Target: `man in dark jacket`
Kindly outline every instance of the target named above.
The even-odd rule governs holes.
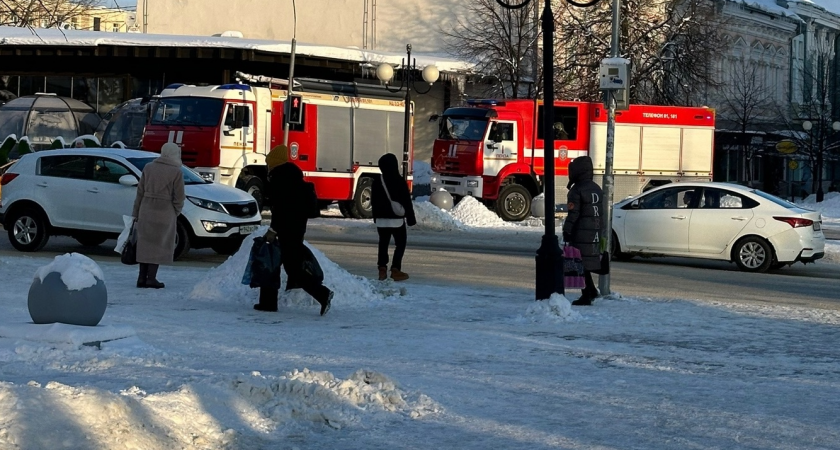
[[[592,159],[586,155],[575,159],[569,163],[568,204],[568,214],[563,226],[563,237],[566,244],[571,245],[580,250],[584,267],[585,287],[580,298],[571,304],[576,305],[591,305],[593,299],[597,297],[599,293],[594,284],[591,271],[597,270],[601,268],[600,257],[601,214],[603,191],[593,180],[594,174]]]
[[[307,253],[304,240],[308,219],[319,216],[318,202],[313,183],[305,182],[303,173],[297,165],[286,161],[271,169],[269,173],[269,182],[268,191],[272,216],[270,228],[265,236],[266,241],[272,242],[276,239],[280,246],[282,266],[287,275],[287,283],[300,287],[319,302],[321,306],[320,314],[324,315],[329,309],[334,293],[322,284],[321,280],[315,279],[303,269]],[[277,310],[277,290],[268,289],[260,291],[260,303],[254,306],[258,310]]]

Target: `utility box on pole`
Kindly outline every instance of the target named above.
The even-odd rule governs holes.
[[[599,71],[600,90],[605,91],[612,91],[616,104],[615,106],[616,110],[625,110],[629,109],[630,63],[628,59],[616,57],[602,59]],[[605,102],[605,108],[609,108],[610,105]]]

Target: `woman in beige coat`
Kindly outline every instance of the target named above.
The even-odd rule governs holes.
[[[163,288],[164,284],[155,279],[160,264],[172,264],[175,250],[177,219],[182,209],[185,199],[180,147],[173,143],[166,143],[161,150],[161,156],[145,166],[138,187],[132,215],[136,218],[135,230],[137,238],[137,257],[140,267],[137,288]]]

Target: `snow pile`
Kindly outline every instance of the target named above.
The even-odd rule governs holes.
[[[431,181],[431,177],[432,171],[430,163],[415,160],[413,163],[413,184],[418,185],[429,185]]]
[[[86,135],[82,135],[75,138],[71,143],[71,147],[80,148],[85,148],[86,143],[84,142],[87,140],[91,141],[96,144],[97,147],[101,147],[101,142],[97,137],[93,135],[88,134]]]
[[[466,228],[464,224],[450,215],[448,212],[439,208],[428,201],[420,202],[414,201],[414,209],[418,228],[425,230],[436,231],[454,231],[463,230]]]
[[[194,287],[188,298],[194,300],[232,301],[249,305],[257,302],[259,290],[240,283],[250,254],[254,237],[263,235],[267,230],[268,226],[263,226],[247,237],[238,251],[223,263],[207,272],[206,276]],[[318,261],[324,273],[324,285],[336,292],[332,302],[332,306],[361,306],[384,300],[390,297],[404,294],[401,290],[392,286],[391,282],[374,284],[366,278],[351,274],[327,258],[321,251],[306,243]],[[283,291],[287,281],[285,271],[281,271],[281,304],[308,306],[315,304],[315,300],[301,289],[295,289],[289,292]]]
[[[501,219],[495,212],[490,210],[481,202],[471,196],[466,196],[449,212],[453,218],[468,226],[475,227],[501,227],[510,226],[510,224]]]
[[[819,260],[818,259],[818,263],[829,263],[840,264],[840,244],[834,243],[838,241],[827,240],[825,246],[825,257]]]
[[[380,373],[359,369],[347,379],[339,379],[329,372],[304,370],[291,372],[277,378],[264,377],[257,373],[247,376],[240,376],[230,385],[233,389],[257,408],[264,417],[277,424],[283,424],[293,421],[302,421],[325,425],[335,429],[341,429],[360,422],[363,415],[386,413],[397,413],[412,418],[420,418],[430,414],[442,412],[443,408],[428,397],[422,394],[413,399],[392,380]]]
[[[840,192],[829,192],[824,195],[824,202],[816,202],[816,195],[814,194],[810,195],[797,204],[803,207],[820,212],[823,217],[832,218],[840,218]]]
[[[528,307],[523,318],[527,321],[536,323],[549,322],[575,322],[583,320],[581,314],[572,309],[571,303],[564,295],[554,293],[547,301],[537,301]]]
[[[35,275],[42,283],[48,274],[55,272],[60,274],[62,282],[67,286],[67,289],[72,291],[85,289],[96,285],[98,280],[104,281],[104,274],[96,263],[91,259],[83,255],[76,253],[70,253],[55,257],[51,263],[38,269]]]

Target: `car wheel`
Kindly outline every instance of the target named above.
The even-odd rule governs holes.
[[[610,243],[610,248],[611,260],[621,261],[622,260],[627,260],[632,259],[633,255],[621,251],[620,243],[615,232],[613,232],[612,237]]]
[[[369,177],[362,177],[359,181],[354,198],[349,208],[349,212],[353,218],[360,219],[368,219],[372,218],[371,190],[373,179]]]
[[[516,184],[509,184],[502,189],[496,202],[496,212],[504,221],[521,221],[529,216],[531,207],[531,195],[523,186]]]
[[[340,212],[344,218],[352,218],[352,216],[350,212],[350,208],[352,204],[352,201],[339,201],[338,203]]]
[[[243,240],[238,238],[228,238],[221,242],[215,243],[211,245],[211,249],[215,252],[221,255],[231,255],[237,252],[240,248],[242,244]]]
[[[733,255],[734,261],[741,270],[749,272],[765,272],[770,268],[773,258],[772,250],[769,244],[763,239],[753,236],[744,238],[737,242],[734,248]]]
[[[265,204],[264,185],[262,180],[256,176],[244,176],[239,179],[236,187],[246,192],[256,200],[259,209],[261,212]]]
[[[48,225],[45,215],[40,210],[33,208],[24,208],[14,212],[7,222],[9,239],[13,247],[19,251],[28,252],[34,252],[39,250],[45,246],[49,239],[49,235],[47,229]]]
[[[108,239],[105,237],[94,235],[83,235],[73,237],[82,245],[88,247],[95,247],[100,245]]]
[[[185,256],[190,250],[190,235],[186,225],[179,219],[176,226],[176,242],[173,260],[179,260]]]

